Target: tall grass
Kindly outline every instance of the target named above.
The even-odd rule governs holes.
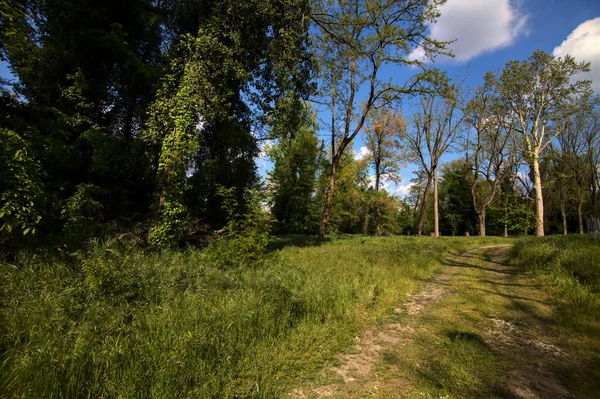
[[[551,236],[542,238],[529,237],[518,239],[511,253],[512,260],[520,265],[526,270],[540,276],[547,282],[549,287],[556,292],[561,304],[561,315],[571,321],[575,327],[600,331],[600,242],[591,240],[586,236]]]
[[[225,268],[210,253],[192,249],[180,252],[149,253],[122,242],[92,242],[88,250],[74,254],[43,251],[24,253],[14,262],[0,264],[0,396],[9,398],[114,397],[198,398],[203,397],[274,397],[283,395],[293,384],[310,376],[337,352],[350,346],[353,338],[363,328],[376,322],[422,280],[430,278],[438,266],[437,261],[448,252],[474,244],[476,240],[415,238],[376,238],[350,237],[322,245],[302,247],[285,245],[258,263],[232,269]]]

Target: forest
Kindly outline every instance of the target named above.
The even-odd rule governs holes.
[[[436,66],[436,58],[453,56],[450,42],[430,37],[444,0],[0,0],[0,58],[13,75],[0,80],[0,397],[280,397],[311,377],[324,363],[352,345],[352,339],[388,316],[393,306],[438,273],[445,257],[483,245],[512,245],[511,262],[548,283],[554,295],[563,295],[561,323],[591,337],[600,325],[600,271],[598,247],[586,234],[600,214],[600,98],[579,74],[591,71],[589,63],[539,50],[485,73],[479,86],[466,85],[463,77],[451,77]],[[450,392],[432,382],[430,393],[474,397],[507,397],[495,387],[464,384]],[[410,166],[414,171],[405,197],[385,188],[401,182],[401,171]],[[600,342],[591,339],[589,361],[593,379],[600,374]],[[590,393],[583,376],[573,377],[572,392]]]

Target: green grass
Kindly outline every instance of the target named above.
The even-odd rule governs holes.
[[[284,237],[275,242],[273,252],[263,262],[227,271],[212,263],[206,253],[192,249],[180,252],[148,253],[121,242],[92,243],[88,251],[70,254],[50,250],[22,253],[15,262],[0,264],[0,396],[9,398],[98,397],[280,397],[300,381],[312,378],[326,360],[352,345],[352,340],[361,330],[378,322],[410,291],[432,276],[439,267],[438,262],[447,252],[486,242],[474,239],[397,237],[385,238],[342,237],[323,244],[298,237]]]
[[[587,236],[573,236],[553,236],[541,238],[524,238],[517,240],[511,254],[512,261],[531,273],[540,277],[547,284],[547,288],[559,299],[558,315],[578,328],[587,331],[595,331],[600,334],[600,241],[593,241]]]

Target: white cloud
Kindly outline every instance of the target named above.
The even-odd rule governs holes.
[[[370,154],[370,153],[367,147],[366,146],[362,146],[358,151],[353,151],[353,156],[355,160],[361,160]]]
[[[393,194],[399,196],[404,197],[409,194],[409,191],[412,186],[414,186],[414,183],[409,183],[405,185],[398,185],[394,191]]]
[[[592,87],[596,93],[600,93],[600,17],[586,21],[582,23],[572,32],[568,36],[560,45],[554,48],[553,54],[557,56],[563,57],[569,54],[575,58],[578,62],[587,61],[591,61],[591,72],[578,75],[578,78],[592,80]]]
[[[526,33],[527,16],[515,6],[515,0],[449,0],[439,8],[441,14],[436,23],[430,26],[430,37],[436,40],[446,41],[457,40],[449,46],[455,55],[455,60],[459,62],[465,62],[483,53],[492,51],[509,46],[522,34]],[[413,51],[410,57],[416,59],[424,59],[424,52],[420,47]]]

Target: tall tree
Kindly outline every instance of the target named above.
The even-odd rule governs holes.
[[[486,86],[477,88],[473,97],[468,103],[465,111],[466,120],[475,133],[471,146],[472,152],[469,159],[472,163],[474,176],[471,187],[471,192],[474,209],[478,216],[479,236],[486,236],[486,218],[487,210],[492,204],[506,173],[511,171],[510,161],[514,162],[515,158],[511,151],[510,145],[513,133],[513,122],[507,116],[504,110]]]
[[[456,98],[451,92],[445,98],[435,94],[422,95],[421,100],[421,110],[413,116],[413,128],[408,130],[406,137],[407,149],[410,157],[427,175],[433,185],[434,201],[434,235],[439,238],[439,215],[438,182],[437,173],[441,158],[449,149],[456,139],[462,125],[464,114],[459,111]],[[417,234],[421,234],[422,223],[419,223]]]
[[[543,151],[559,136],[564,132],[566,125],[559,121],[564,121],[564,116],[572,112],[577,103],[576,98],[590,91],[590,81],[571,81],[572,77],[581,72],[589,71],[589,63],[578,63],[570,56],[563,58],[553,56],[542,51],[537,51],[525,61],[509,61],[498,77],[492,73],[486,74],[486,81],[498,94],[505,107],[518,121],[517,131],[520,138],[518,145],[530,169],[535,191],[536,219],[536,236],[544,236],[544,209],[540,163]]]
[[[375,178],[374,191],[375,201],[373,205],[375,228],[376,236],[379,232],[379,192],[382,181],[400,182],[399,169],[401,158],[401,142],[406,131],[406,123],[402,117],[387,108],[376,109],[369,116],[367,126],[365,129],[365,137],[368,150],[367,158],[375,173]]]
[[[154,244],[165,246],[174,245],[182,235],[187,211],[183,196],[187,181],[187,173],[192,159],[201,150],[202,142],[212,142],[206,159],[193,165],[196,170],[202,170],[211,165],[240,165],[238,160],[252,160],[258,149],[250,131],[249,114],[250,102],[265,113],[288,91],[297,91],[305,95],[308,64],[306,52],[308,26],[303,19],[308,13],[308,1],[247,1],[231,0],[202,5],[194,2],[184,3],[193,10],[192,15],[175,13],[180,40],[172,46],[170,71],[165,77],[151,110],[151,117],[146,130],[147,139],[161,150],[157,165],[157,190],[149,237]],[[245,170],[251,173],[243,184],[236,184],[239,195],[243,195],[244,186],[251,182],[255,165],[242,162],[247,167],[235,168],[240,172]],[[223,132],[235,132],[223,140]],[[217,178],[228,173],[212,173]]]
[[[328,93],[327,97],[331,113],[331,156],[329,182],[321,219],[320,236],[325,236],[331,212],[331,207],[340,160],[345,150],[362,129],[369,113],[375,104],[385,103],[424,91],[421,82],[429,80],[440,80],[440,75],[434,70],[429,69],[422,60],[411,56],[411,51],[419,47],[431,58],[440,53],[446,53],[446,43],[433,40],[427,37],[427,24],[434,23],[438,15],[437,8],[443,1],[409,0],[400,1],[388,0],[371,1],[359,0],[321,1],[321,7],[313,12],[311,18],[316,26],[318,50],[321,62],[322,86]],[[381,70],[385,65],[410,66],[420,68],[420,72],[403,84],[394,84],[382,79]],[[366,92],[366,98],[359,103],[359,92]]]

